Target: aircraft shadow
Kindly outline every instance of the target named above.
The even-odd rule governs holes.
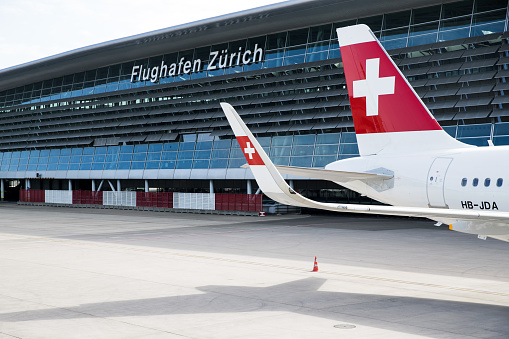
[[[220,286],[206,286],[198,288],[202,294],[84,304],[75,307],[46,309],[5,313],[0,313],[0,322],[17,322],[82,318],[109,317],[150,316],[181,314],[230,313],[266,311],[283,311],[335,320],[342,323],[347,322],[359,326],[368,326],[412,334],[429,335],[436,337],[460,335],[480,337],[509,337],[509,307],[493,305],[421,298],[338,292],[317,291],[327,279],[311,277],[287,283],[266,287]]]

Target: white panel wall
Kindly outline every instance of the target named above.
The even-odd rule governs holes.
[[[174,192],[173,195],[173,208],[188,209],[213,210],[215,209],[215,195],[207,193],[178,193]]]
[[[103,205],[124,206],[136,206],[136,192],[125,191],[117,192],[109,191],[103,192]]]
[[[72,191],[66,190],[45,190],[45,202],[48,203],[68,204],[72,204]]]

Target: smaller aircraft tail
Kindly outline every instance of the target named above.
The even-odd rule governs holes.
[[[369,155],[385,153],[401,153],[465,147],[471,147],[460,142],[449,136],[439,125],[420,98],[367,25],[356,25],[337,29],[343,64],[360,155]]]

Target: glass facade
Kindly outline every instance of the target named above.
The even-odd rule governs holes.
[[[106,93],[154,85],[150,80],[131,83],[131,75],[134,65],[149,68],[161,65],[163,61],[167,64],[175,63],[183,57],[187,60],[200,59],[204,66],[202,71],[194,73],[162,78],[159,83],[169,83],[236,73],[336,58],[341,57],[335,31],[336,28],[363,22],[370,26],[387,50],[462,38],[484,35],[507,30],[507,1],[495,0],[468,0],[441,5],[330,24],[245,39],[224,44],[198,48],[105,67],[47,80],[0,92],[0,107],[6,107],[64,99],[68,100],[94,94]],[[207,70],[207,65],[210,60],[211,51],[247,49],[254,49],[257,46],[264,49],[264,56],[261,62],[211,70]]]
[[[247,162],[236,140],[222,140],[206,134],[188,135],[180,142],[101,147],[92,147],[80,148],[25,151],[0,153],[0,171],[16,171],[20,172],[29,171],[57,171],[90,170],[94,171],[113,170],[153,170],[239,168]],[[354,132],[345,132],[340,133],[315,135],[279,136],[260,138],[260,142],[274,163],[278,165],[287,165],[307,167],[322,167],[333,161],[359,155]]]

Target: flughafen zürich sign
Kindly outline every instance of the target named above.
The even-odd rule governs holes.
[[[210,51],[210,60],[204,69],[205,64],[201,59],[187,60],[184,56],[177,62],[166,64],[163,59],[160,66],[146,67],[139,65],[133,66],[131,76],[131,82],[144,81],[150,81],[156,84],[162,78],[194,73],[206,70],[210,71],[254,63],[262,61],[264,50],[256,44],[254,47],[254,51],[249,49],[245,49],[241,47],[235,52],[231,52],[227,49],[219,51]]]

